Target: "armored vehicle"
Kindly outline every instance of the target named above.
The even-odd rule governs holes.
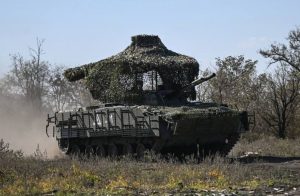
[[[248,112],[233,111],[225,105],[214,103],[205,103],[193,101],[196,97],[195,86],[213,78],[215,74],[198,79],[199,65],[194,58],[179,54],[167,49],[158,36],[149,35],[132,36],[132,44],[119,54],[97,62],[66,70],[64,74],[69,81],[83,80],[94,98],[99,100],[104,104],[79,109],[75,111],[56,112],[53,116],[48,115],[46,132],[48,136],[48,126],[53,123],[53,135],[57,139],[59,148],[67,154],[87,153],[87,155],[96,154],[100,156],[113,156],[131,154],[140,157],[148,150],[160,153],[172,153],[178,155],[184,155],[200,152],[205,152],[227,154],[239,138],[240,133],[249,129]]]

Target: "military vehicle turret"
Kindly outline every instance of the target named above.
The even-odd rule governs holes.
[[[172,153],[178,155],[195,153],[199,151],[204,152],[227,154],[239,138],[240,133],[249,129],[248,115],[246,111],[235,111],[222,104],[195,102],[196,95],[195,86],[213,78],[216,74],[198,79],[199,65],[196,60],[190,57],[173,52],[165,47],[158,36],[148,35],[133,36],[131,45],[122,52],[114,56],[97,62],[66,70],[64,74],[69,81],[83,80],[94,98],[100,100],[104,104],[84,108],[74,111],[56,112],[53,116],[48,115],[47,134],[49,125],[53,122],[53,134],[56,138],[60,149],[67,154],[85,153],[89,155],[94,154],[101,156],[112,156],[132,154],[141,157],[147,149],[159,153]]]

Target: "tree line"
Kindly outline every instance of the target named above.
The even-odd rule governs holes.
[[[219,58],[216,59],[216,70],[204,70],[202,74],[207,75],[211,72],[216,72],[217,75],[215,80],[212,80],[198,87],[198,99],[202,101],[211,101],[221,103],[227,103],[231,107],[240,110],[254,111],[256,119],[255,131],[273,131],[279,138],[284,138],[288,135],[295,136],[300,133],[298,120],[300,119],[299,112],[300,69],[300,28],[290,31],[287,40],[287,44],[272,44],[268,50],[260,50],[259,53],[264,57],[269,59],[269,66],[275,66],[275,71],[271,73],[266,73],[258,74],[256,70],[257,60],[247,59],[243,56]]]
[[[11,69],[4,77],[0,79],[0,95],[2,98],[17,100],[26,106],[26,108],[37,114],[44,112],[68,110],[92,104],[94,102],[89,93],[81,82],[72,83],[67,81],[63,76],[64,66],[57,65],[53,65],[48,62],[43,60],[43,53],[44,55],[43,46],[44,40],[37,39],[35,49],[31,48],[29,50],[30,55],[28,59],[25,59],[21,54],[15,54],[11,55],[11,60],[12,62]]]
[[[300,118],[299,113],[300,67],[300,28],[290,31],[286,44],[272,44],[268,50],[260,50],[259,53],[264,57],[269,59],[269,66],[276,66],[275,71],[271,73],[266,73],[258,74],[256,68],[257,60],[247,59],[242,55],[238,56],[230,56],[223,58],[216,58],[216,66],[214,70],[208,69],[201,71],[201,76],[206,76],[216,71],[217,77],[197,87],[197,100],[205,102],[215,102],[225,104],[234,109],[250,111],[254,113],[256,118],[256,124],[254,130],[261,132],[270,131],[275,133],[278,137],[283,138],[290,136],[297,136],[300,132],[299,124],[298,122]],[[30,56],[26,60],[22,55],[16,54],[11,55],[12,66],[10,71],[0,80],[0,98],[18,100],[37,113],[56,111],[68,110],[89,105],[99,104],[98,102],[92,99],[90,94],[82,82],[70,83],[63,76],[64,66],[53,65],[43,59],[43,46],[44,40],[37,39],[35,49],[29,48]]]

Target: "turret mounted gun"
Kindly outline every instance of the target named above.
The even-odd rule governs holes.
[[[189,84],[181,88],[179,92],[176,93],[179,97],[188,92],[189,92],[190,89],[203,83],[215,77],[217,75],[214,73],[212,74],[211,75],[207,77],[203,77],[199,79],[195,80]]]
[[[149,93],[144,95],[144,104],[148,105],[176,105],[181,104],[188,101],[187,100],[188,95],[194,87],[199,85],[215,77],[217,75],[214,73],[207,77],[203,77],[199,79],[195,80],[189,84],[185,86],[184,86],[178,90],[159,90],[155,92]]]

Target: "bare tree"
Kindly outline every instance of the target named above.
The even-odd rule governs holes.
[[[260,50],[260,54],[267,58],[271,59],[270,64],[273,64],[278,62],[286,64],[290,66],[295,70],[300,73],[300,29],[296,28],[295,30],[290,31],[290,32],[287,39],[289,43],[287,44],[289,45],[281,44],[272,44],[270,49],[268,50]]]
[[[271,45],[269,50],[260,50],[260,54],[266,58],[270,59],[270,64],[277,64],[280,66],[273,75],[274,76],[269,76],[268,89],[269,94],[267,99],[270,99],[269,112],[265,114],[265,121],[272,127],[278,131],[278,135],[282,138],[286,137],[286,131],[289,126],[294,123],[296,117],[297,117],[296,113],[298,112],[297,107],[299,104],[299,95],[300,65],[300,28],[296,28],[295,30],[290,31],[287,38],[288,44],[280,44],[276,43]],[[290,71],[288,67],[293,68]]]
[[[287,65],[279,66],[273,75],[268,77],[268,90],[265,99],[268,100],[261,109],[263,119],[265,120],[270,127],[276,130],[280,138],[286,138],[287,130],[292,122],[295,118],[295,114],[297,110],[299,103],[299,99],[300,81],[294,72],[288,69]]]
[[[10,85],[10,91],[16,94],[23,96],[26,103],[31,105],[32,107],[41,111],[43,102],[42,98],[45,93],[46,88],[45,88],[49,71],[49,63],[41,60],[42,54],[43,56],[43,51],[42,46],[44,41],[37,39],[37,44],[36,49],[30,48],[30,60],[25,60],[21,55],[17,54],[11,55],[13,68],[7,77],[9,81]]]
[[[72,83],[66,80],[63,75],[64,67],[62,66],[53,66],[49,63],[41,59],[44,53],[43,48],[44,40],[37,40],[35,49],[30,48],[30,58],[26,59],[22,56],[18,54],[11,55],[12,63],[12,69],[5,77],[0,80],[0,98],[12,97],[20,101],[20,100],[28,107],[36,111],[48,110],[49,111],[59,111],[99,104],[99,101],[93,100],[90,93],[81,82]]]

